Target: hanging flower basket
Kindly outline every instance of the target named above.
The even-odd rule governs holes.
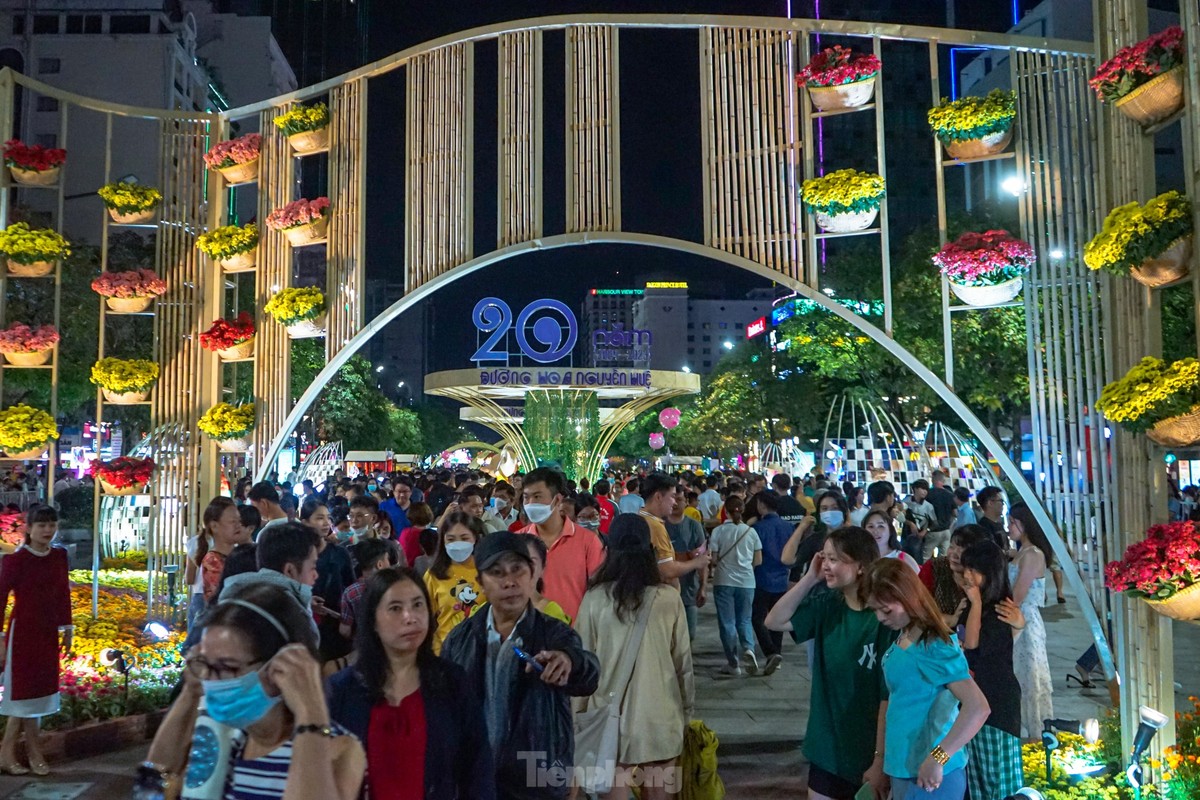
[[[290,338],[297,339],[321,337],[325,335],[326,319],[326,315],[324,312],[315,319],[303,321],[287,326],[286,329]]]
[[[156,210],[152,208],[141,211],[126,213],[119,212],[115,209],[109,208],[108,210],[113,221],[119,224],[135,224],[144,223],[154,219],[156,214]]]
[[[1168,263],[1158,265],[1147,263],[1164,258],[1173,261],[1182,259],[1182,268],[1186,270],[1188,258],[1183,255],[1183,247],[1175,248],[1186,237],[1189,241],[1185,246],[1190,249],[1193,230],[1191,201],[1178,191],[1171,190],[1152,198],[1143,205],[1134,201],[1115,208],[1106,217],[1101,230],[1084,247],[1084,262],[1091,270],[1104,270],[1120,276],[1132,276],[1135,270],[1144,270],[1146,278],[1161,286],[1176,279],[1167,274],[1172,269]]]
[[[286,229],[282,231],[285,236],[293,247],[306,246],[326,239],[329,222],[328,216],[311,223]]]
[[[141,493],[154,473],[155,463],[152,458],[142,458],[123,456],[109,461],[96,459],[91,462],[89,473],[96,479],[105,495],[126,496]]]
[[[145,297],[124,298],[112,297],[106,297],[106,303],[109,309],[115,312],[122,313],[140,313],[146,311],[150,306],[155,298],[151,296]]]
[[[989,134],[977,139],[949,142],[944,142],[946,152],[951,158],[960,159],[977,158],[1003,152],[1012,140],[1013,133],[1011,128],[1007,130]]]
[[[1200,620],[1200,584],[1195,584],[1164,600],[1146,600],[1147,604],[1157,613],[1175,620],[1184,621]]]
[[[1023,287],[1023,278],[1019,277],[1000,283],[991,285],[970,286],[950,281],[950,287],[954,294],[965,303],[972,306],[990,306],[1008,303],[1014,300],[1020,293]]]
[[[56,262],[52,261],[36,261],[31,263],[25,264],[9,259],[7,262],[8,272],[10,276],[21,277],[43,277],[52,273],[55,267]]]
[[[243,453],[247,452],[250,446],[250,442],[248,438],[233,438],[218,441],[218,447],[221,452],[232,453]]]
[[[256,266],[257,260],[257,250],[251,250],[249,251],[237,254],[227,259],[217,260],[223,272],[229,273],[233,273],[253,270]]]
[[[116,392],[101,388],[106,401],[112,404],[123,405],[140,403],[145,401],[148,396],[148,392]]]
[[[1144,84],[1117,101],[1114,106],[1126,116],[1144,126],[1149,126],[1169,117],[1181,109],[1184,104],[1184,84],[1185,67],[1180,65]]]
[[[1149,126],[1172,115],[1184,105],[1184,73],[1186,62],[1186,53],[1183,29],[1179,26],[1171,26],[1135,44],[1121,49],[1101,65],[1089,84],[1103,103],[1111,103],[1126,116],[1144,126]]]
[[[41,460],[46,454],[46,444],[42,444],[22,451],[15,452],[5,451],[6,458],[25,461],[28,460]]]
[[[54,167],[44,170],[31,170],[13,166],[9,169],[15,182],[22,185],[39,186],[51,186],[58,183],[61,167]]]
[[[820,86],[809,84],[807,88],[812,103],[820,111],[829,111],[859,107],[868,103],[872,98],[875,90],[876,76],[872,76],[852,83],[833,86]]]
[[[815,218],[818,226],[824,231],[834,233],[850,232],[868,229],[875,221],[880,210],[876,207],[868,210],[855,212],[844,212],[831,214],[820,210],[815,211]]]
[[[1153,441],[1165,447],[1185,447],[1200,442],[1200,407],[1187,413],[1165,419],[1157,423],[1147,431],[1147,436]]]
[[[136,483],[120,489],[113,486],[102,478],[97,480],[101,488],[103,494],[111,496],[128,496],[142,493],[146,485]]]
[[[287,137],[289,143],[294,151],[299,154],[306,154],[326,149],[329,145],[330,138],[328,126],[317,130],[297,133]]]
[[[232,452],[245,452],[249,445],[249,436],[255,425],[255,405],[251,403],[235,405],[223,402],[212,407],[202,415],[198,422],[199,429],[211,438],[216,440],[223,451]]]
[[[216,351],[217,355],[224,360],[239,360],[249,358],[254,354],[255,344],[254,338],[236,345]]]
[[[242,183],[257,179],[261,146],[261,134],[252,133],[230,140],[217,143],[204,156],[205,163],[211,168],[217,171],[230,183]]]
[[[257,179],[258,173],[259,159],[257,158],[252,161],[227,167],[221,168],[217,170],[229,184],[239,184],[253,181]]]
[[[1160,288],[1172,285],[1188,278],[1190,274],[1190,265],[1193,241],[1193,235],[1189,234],[1174,241],[1158,256],[1146,259],[1140,266],[1131,269],[1130,274],[1137,281],[1151,288]]]
[[[5,360],[10,364],[16,366],[39,366],[47,364],[52,356],[53,348],[49,348],[34,352],[7,352],[3,353]]]

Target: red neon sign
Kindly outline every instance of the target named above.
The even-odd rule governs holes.
[[[749,339],[762,334],[766,331],[767,325],[766,317],[764,316],[746,325],[746,337]]]

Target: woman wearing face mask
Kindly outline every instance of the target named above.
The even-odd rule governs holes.
[[[532,563],[534,588],[531,600],[537,610],[570,626],[572,621],[559,604],[544,597],[541,593],[544,589],[543,576],[548,549],[539,536],[525,536],[526,543]]]
[[[474,547],[485,535],[481,521],[465,512],[453,512],[444,519],[439,535],[439,550],[424,579],[437,622],[433,643],[435,653],[440,653],[443,641],[452,629],[468,617],[477,605],[482,605],[483,598],[473,557]]]
[[[474,701],[463,669],[433,654],[432,641],[435,625],[429,597],[420,578],[408,569],[383,569],[367,581],[361,617],[364,623],[356,632],[358,662],[331,678],[329,703],[332,718],[358,736],[367,754],[366,788],[372,800],[420,800],[427,797],[449,800],[491,800],[495,797],[494,770],[481,705]]]
[[[898,560],[907,565],[915,572],[920,572],[920,566],[912,556],[900,549],[900,541],[889,515],[881,511],[872,511],[866,515],[863,526],[876,542],[882,558],[889,558]]]
[[[800,539],[791,552],[785,545],[784,558],[794,558],[794,565],[790,579],[797,582],[811,563],[814,556],[822,550],[825,540],[829,533],[849,525],[849,509],[843,496],[833,489],[820,494],[816,502],[816,516],[809,515],[799,525],[805,526]]]
[[[201,780],[215,769],[226,772],[224,800],[289,800],[312,797],[352,800],[358,798],[366,760],[359,742],[330,720],[315,652],[316,639],[303,608],[283,589],[269,584],[249,584],[216,605],[207,620],[199,643],[188,656],[181,692],[154,737],[146,765],[173,782],[187,769],[199,700],[204,697],[207,713],[215,722],[244,731],[244,737],[235,737],[227,760],[215,765],[198,760],[193,777]]]
[[[590,493],[582,492],[575,499],[574,505],[575,511],[575,524],[598,534],[601,520],[599,503]]]
[[[887,782],[883,772],[882,719],[885,703],[882,684],[882,668],[878,658],[895,640],[895,634],[879,624],[862,591],[863,574],[880,557],[874,541],[862,528],[842,527],[830,533],[807,573],[769,612],[764,623],[772,630],[791,631],[797,641],[813,640],[811,708],[804,750],[810,764],[808,800],[852,800],[865,782],[871,784],[878,798],[887,797]],[[812,591],[820,582],[830,591],[816,593]]]

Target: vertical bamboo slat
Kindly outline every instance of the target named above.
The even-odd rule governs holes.
[[[617,29],[611,26],[581,25],[568,27],[566,55],[566,173],[567,232],[620,230],[620,185]]]

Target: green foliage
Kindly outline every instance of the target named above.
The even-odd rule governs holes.
[[[93,502],[95,486],[80,485],[69,488],[56,494],[54,500],[59,505],[60,523],[60,529],[90,529],[93,521]]]

